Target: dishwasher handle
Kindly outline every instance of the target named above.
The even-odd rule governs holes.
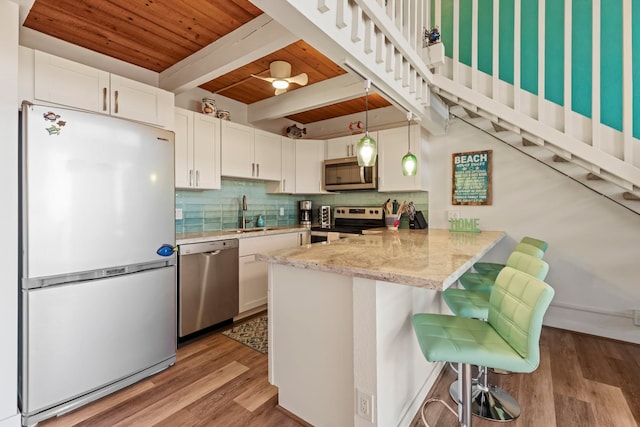
[[[208,256],[214,256],[220,254],[222,250],[217,250],[210,252],[206,252],[202,253],[203,255]]]

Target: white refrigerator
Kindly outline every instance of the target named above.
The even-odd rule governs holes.
[[[176,361],[176,268],[174,206],[174,135],[169,131],[113,117],[62,108],[24,103],[21,115],[21,258],[19,396],[24,425],[33,425],[42,420],[69,411],[167,368]]]

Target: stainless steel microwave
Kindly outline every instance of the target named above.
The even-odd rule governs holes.
[[[357,157],[349,157],[345,158],[329,159],[324,161],[323,168],[323,186],[325,191],[362,190],[368,190],[377,189],[377,165],[369,167],[364,167],[358,166]]]

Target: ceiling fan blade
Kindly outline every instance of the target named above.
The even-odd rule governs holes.
[[[301,86],[305,86],[308,82],[308,77],[307,73],[302,73],[300,74],[286,79],[289,83],[293,83],[297,84]]]
[[[276,96],[284,93],[287,92],[287,89],[277,89],[276,88],[275,93]]]
[[[290,77],[291,73],[291,64],[287,62],[283,61],[274,61],[270,63],[270,74],[272,78],[281,79],[285,79]]]
[[[270,77],[265,77],[257,75],[251,74],[251,76],[256,78],[264,80],[270,82],[272,82],[277,79]]]

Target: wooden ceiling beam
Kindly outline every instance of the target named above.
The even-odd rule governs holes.
[[[266,14],[263,14],[172,66],[160,73],[159,79],[160,87],[164,89],[178,94],[203,84],[260,58],[272,52],[285,47],[300,39]]]

